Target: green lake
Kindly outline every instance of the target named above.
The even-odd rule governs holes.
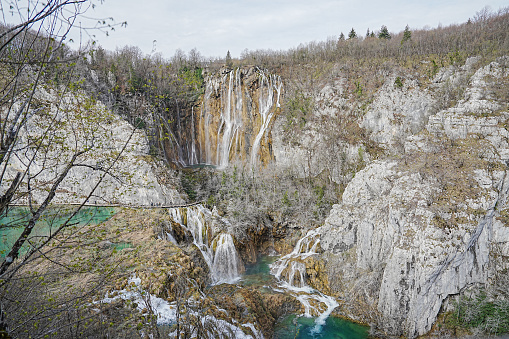
[[[28,207],[14,207],[9,210],[6,216],[0,217],[0,257],[5,257],[6,253],[21,234],[25,226],[31,215]],[[41,237],[48,236],[64,223],[70,217],[74,211],[76,207],[66,207],[62,206],[49,209],[45,211],[36,224],[31,234],[31,238],[40,236]],[[83,207],[69,222],[70,225],[77,225],[98,224],[107,220],[116,213],[115,208],[105,207]],[[27,252],[22,248],[21,253]]]

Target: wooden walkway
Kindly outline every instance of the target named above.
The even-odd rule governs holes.
[[[166,209],[173,208],[182,208],[194,206],[205,203],[203,200],[198,202],[181,204],[169,205],[159,205],[155,204],[147,205],[141,205],[119,204],[93,204],[87,203],[82,206],[86,207],[121,207],[137,209],[155,209],[162,208]],[[79,203],[60,203],[58,204],[51,204],[50,207],[55,205],[62,206],[79,206],[83,204]],[[13,203],[8,206],[15,206],[24,207],[28,206],[28,204]]]

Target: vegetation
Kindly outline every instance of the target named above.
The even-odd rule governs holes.
[[[14,245],[5,252],[0,269],[0,311],[5,320],[0,327],[15,336],[67,336],[160,334],[149,306],[147,312],[129,312],[129,305],[121,301],[92,311],[90,306],[106,288],[119,290],[114,284],[126,280],[132,272],[158,275],[147,289],[178,303],[180,322],[171,330],[184,337],[213,327],[203,328],[200,319],[215,309],[207,297],[203,297],[204,306],[189,301],[204,294],[205,281],[198,281],[199,271],[190,255],[170,245],[171,253],[145,271],[137,255],[143,250],[156,258],[156,250],[164,251],[153,234],[142,241],[125,237],[121,219],[109,228],[74,224],[81,206],[71,209],[63,223],[52,222],[52,231],[48,236],[32,233],[35,225],[49,208],[62,182],[72,168],[91,165],[82,160],[86,154],[94,154],[103,129],[98,127],[114,119],[96,106],[96,98],[139,129],[143,129],[150,137],[150,156],[165,157],[168,162],[178,158],[176,146],[182,144],[203,94],[207,73],[243,65],[254,65],[279,73],[285,80],[285,95],[280,112],[284,117],[284,141],[303,150],[304,158],[301,168],[281,169],[270,164],[256,173],[239,162],[219,173],[209,169],[181,172],[181,186],[191,201],[206,201],[210,208],[215,207],[235,225],[236,239],[243,242],[261,229],[284,225],[315,227],[323,223],[333,204],[339,201],[342,190],[351,178],[370,161],[386,154],[359,124],[389,73],[409,74],[419,86],[428,86],[443,66],[460,67],[469,56],[479,56],[483,64],[509,52],[509,9],[495,13],[483,10],[467,23],[431,30],[406,28],[403,32],[391,35],[385,25],[376,33],[368,30],[364,39],[352,28],[348,35],[322,42],[312,42],[287,51],[245,51],[240,60],[232,60],[229,50],[224,60],[207,60],[196,50],[185,53],[179,49],[169,60],[157,55],[145,56],[137,47],[125,47],[112,52],[99,48],[71,51],[63,44],[64,36],[58,30],[43,32],[32,30],[39,19],[37,15],[18,27],[0,26],[0,68],[1,116],[0,163],[5,174],[18,149],[26,150],[23,160],[27,165],[18,174],[1,176],[0,215],[7,213],[15,201],[26,202],[29,207],[28,220],[22,223]],[[459,141],[444,138],[438,142],[428,141],[433,151],[426,155],[409,152],[400,158],[406,169],[434,179],[435,195],[428,205],[435,214],[434,225],[449,231],[461,222],[472,223],[477,220],[464,220],[463,214],[479,215],[484,211],[469,211],[452,202],[483,194],[472,178],[456,175],[461,171],[472,173],[480,169],[498,170],[506,168],[491,161],[487,143],[472,137]],[[508,304],[486,295],[460,299],[450,319],[452,326],[482,329],[491,335],[508,331]],[[315,112],[323,103],[316,99],[324,84],[341,82],[339,115],[320,116]],[[462,98],[469,79],[467,74],[456,84],[438,88],[436,110],[449,107]],[[123,148],[104,154],[93,168],[101,173],[97,185],[106,175],[122,180],[123,176],[114,169],[127,144]],[[41,13],[48,14],[40,19],[61,22],[62,11],[75,2],[50,0]],[[20,135],[35,115],[40,133],[29,134],[25,145]],[[150,215],[131,231],[138,235],[154,224],[146,220],[159,216]],[[507,86],[498,84],[489,89],[496,97],[507,98]],[[53,179],[42,189],[39,171],[54,171]],[[39,87],[56,93],[52,101],[36,94]],[[406,77],[397,76],[394,82],[396,89],[408,84]],[[313,161],[319,161],[324,168],[320,173],[313,172]],[[54,110],[74,119],[57,120]],[[62,108],[64,100],[72,100],[75,108]],[[93,190],[80,198],[84,203],[94,196]],[[13,223],[2,223],[1,228],[14,227]],[[73,136],[63,134],[68,129],[75,131]],[[83,96],[83,91],[90,92],[93,98]],[[84,139],[71,145],[66,141]],[[173,259],[187,263],[178,266]],[[82,13],[74,8],[76,18]],[[44,163],[42,170],[35,163]]]
[[[509,301],[505,299],[495,299],[488,297],[486,291],[481,291],[476,297],[460,297],[454,303],[454,310],[448,313],[445,319],[446,325],[450,328],[464,328],[482,333],[486,333],[490,335],[498,335],[509,332]]]
[[[265,169],[255,172],[245,167],[241,163],[221,172],[205,169],[195,171],[193,175],[188,174],[183,178],[187,185],[194,183],[193,187],[188,186],[191,197],[195,197],[198,201],[206,201],[211,209],[215,207],[235,225],[234,229],[236,238],[243,241],[249,238],[250,233],[265,228],[271,228],[274,224],[318,225],[322,223],[327,215],[333,203],[337,202],[338,197],[337,186],[326,178],[320,177],[310,177],[306,179],[299,179],[298,175],[290,170],[284,171],[270,165]]]

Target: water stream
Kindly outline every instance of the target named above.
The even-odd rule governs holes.
[[[224,225],[230,224],[227,220],[215,215],[205,207],[200,205],[183,208],[172,208],[167,210],[174,221],[178,223],[192,234],[193,242],[200,251],[209,268],[213,284],[226,283],[235,283],[240,277],[240,260],[231,235],[225,232],[220,232],[211,239],[214,234],[213,229],[214,220],[218,220]],[[169,232],[166,232],[166,239],[175,243],[175,241]]]
[[[320,238],[320,229],[311,230],[298,241],[292,252],[282,257],[272,256],[260,256],[256,264],[246,265],[244,275],[240,274],[240,259],[231,234],[216,229],[217,234],[211,239],[214,232],[214,220],[222,219],[220,222],[224,225],[228,222],[201,205],[191,207],[168,209],[169,213],[174,221],[179,223],[192,234],[193,242],[200,250],[209,268],[213,284],[228,283],[234,283],[259,289],[263,293],[269,293],[280,292],[290,294],[300,301],[304,308],[304,315],[292,315],[281,320],[275,331],[275,338],[351,338],[356,339],[367,338],[368,328],[351,322],[330,316],[338,304],[334,298],[312,288],[306,282],[306,272],[305,259],[317,254]]]
[[[364,339],[368,338],[369,327],[336,317],[332,316],[327,316],[317,331],[317,321],[320,321],[318,316],[303,316],[292,314],[280,320],[275,327],[273,339],[292,339],[296,338],[301,339],[317,338],[330,339],[334,338],[349,339]],[[241,285],[252,286],[256,286],[263,291],[275,291],[269,286],[275,277],[270,273],[274,268],[280,264],[284,257],[280,258],[276,256],[264,256],[259,257],[256,264],[246,265],[246,270],[240,281]],[[309,246],[310,241],[302,240],[299,245],[303,247],[306,242]]]

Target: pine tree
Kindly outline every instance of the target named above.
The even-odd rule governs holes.
[[[406,42],[411,40],[411,32],[408,25],[406,25],[403,35],[403,37],[401,43],[402,44]]]
[[[348,35],[349,38],[347,39],[352,39],[357,38],[357,35],[353,27],[352,29]]]
[[[386,26],[384,25],[382,25],[380,33],[378,34],[378,38],[381,39],[391,40],[391,36]]]
[[[346,40],[345,39],[345,37],[342,31],[339,37],[339,40],[342,41]]]
[[[230,52],[228,49],[225,61],[227,68],[231,69],[233,68],[233,64]]]
[[[366,38],[370,37],[370,32],[369,28],[367,29]]]

